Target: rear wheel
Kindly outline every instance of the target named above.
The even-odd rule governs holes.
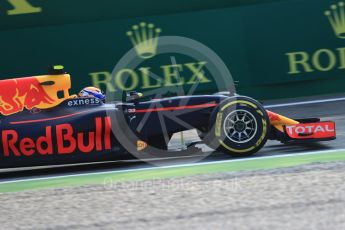
[[[238,96],[238,97],[229,98],[220,103],[213,113],[210,120],[210,131],[204,138],[205,143],[211,147],[227,154],[237,157],[249,156],[257,152],[263,147],[267,140],[269,132],[269,119],[266,110],[256,101],[247,97]]]

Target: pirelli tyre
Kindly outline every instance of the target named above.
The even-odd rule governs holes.
[[[270,127],[269,118],[266,111],[260,103],[255,100],[248,97],[238,96],[233,97],[223,101],[216,107],[211,116],[210,121],[210,130],[204,139],[204,142],[212,148],[235,157],[240,157],[249,156],[260,150],[265,144],[268,138],[269,130]]]

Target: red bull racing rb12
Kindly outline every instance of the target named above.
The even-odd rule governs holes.
[[[50,74],[46,75],[4,80],[0,80],[0,121],[1,141],[0,168],[22,167],[121,160],[137,158],[162,158],[180,155],[180,151],[169,151],[168,142],[174,133],[193,129],[197,130],[202,143],[213,149],[235,157],[243,157],[252,155],[261,149],[268,139],[275,140],[285,143],[295,142],[326,141],[336,139],[335,123],[331,121],[321,121],[317,118],[299,119],[291,119],[267,110],[257,101],[251,98],[227,93],[219,93],[211,95],[178,96],[159,99],[155,98],[144,100],[141,93],[130,92],[124,101],[115,101],[106,102],[99,91],[92,87],[87,88],[78,95],[70,95],[71,82],[70,75],[65,73],[62,66],[54,66]],[[188,150],[181,153],[188,154]]]

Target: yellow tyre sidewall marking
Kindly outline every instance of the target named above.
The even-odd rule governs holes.
[[[221,136],[223,111],[227,108],[235,104],[245,104],[250,106],[257,110],[255,111],[262,116],[264,116],[263,115],[262,111],[258,110],[256,105],[253,103],[246,101],[242,100],[238,100],[236,101],[230,102],[221,108],[220,112],[217,113],[216,123],[215,130],[215,134],[216,138]],[[256,144],[249,148],[245,149],[234,149],[228,146],[221,140],[219,140],[219,142],[222,146],[230,151],[239,153],[243,153],[248,152],[252,150],[256,147],[260,145],[265,138],[265,136],[267,132],[267,123],[265,119],[262,119],[263,131],[261,136],[257,142],[256,143]]]
[[[217,113],[216,124],[215,132],[215,136],[220,137],[221,137],[221,127],[223,114],[224,113],[221,112]],[[219,124],[221,125],[218,125]]]
[[[224,110],[232,105],[242,103],[242,104],[246,104],[256,109],[257,109],[257,106],[253,103],[247,101],[241,100],[236,100],[238,101],[234,101],[227,104],[223,107],[222,106],[221,112],[225,111]]]

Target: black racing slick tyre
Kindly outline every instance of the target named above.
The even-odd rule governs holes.
[[[269,118],[266,111],[260,103],[255,100],[248,97],[236,96],[222,101],[214,110],[210,118],[210,125],[209,132],[205,138],[205,143],[212,148],[235,157],[243,157],[252,155],[261,149],[265,144],[268,138],[270,125]]]

